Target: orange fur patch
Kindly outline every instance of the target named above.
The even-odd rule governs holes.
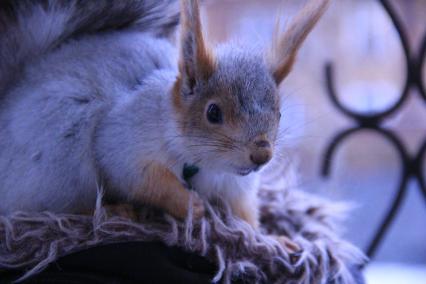
[[[131,199],[136,200],[140,202],[154,206],[162,209],[174,216],[178,218],[184,218],[187,216],[189,203],[191,198],[191,192],[183,187],[179,179],[167,168],[153,161],[149,166],[144,169],[143,176],[143,183]]]

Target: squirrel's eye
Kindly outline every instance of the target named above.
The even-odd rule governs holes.
[[[222,116],[222,112],[220,108],[215,104],[211,104],[208,106],[207,113],[207,118],[209,122],[214,124],[218,124],[222,123],[223,119]]]
[[[280,111],[278,114],[278,119],[280,120],[282,115]]]

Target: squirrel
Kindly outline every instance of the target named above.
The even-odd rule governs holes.
[[[280,122],[281,97],[278,87],[292,69],[298,50],[329,4],[330,0],[310,0],[294,18],[285,31],[277,30],[272,46],[265,52],[255,52],[227,43],[214,48],[208,45],[203,36],[198,0],[182,0],[179,5],[172,0],[108,1],[70,1],[7,1],[0,6],[0,213],[7,214],[17,210],[74,213],[86,212],[94,208],[98,189],[102,185],[106,195],[136,203],[155,206],[178,218],[186,218],[190,205],[195,219],[204,216],[203,200],[218,197],[228,200],[234,213],[254,227],[258,228],[257,195],[262,168],[273,158]],[[185,165],[194,165],[200,170],[191,179],[192,190],[188,190],[182,172]],[[180,18],[180,38],[175,46],[169,38]]]

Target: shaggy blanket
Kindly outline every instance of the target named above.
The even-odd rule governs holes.
[[[160,241],[171,246],[177,246],[208,258],[217,265],[218,271],[212,282],[230,283],[234,277],[242,277],[250,283],[358,283],[357,276],[353,268],[358,268],[365,263],[366,258],[359,250],[339,237],[338,217],[341,217],[346,209],[345,205],[332,203],[295,190],[291,191],[264,189],[260,191],[262,232],[255,231],[248,224],[232,215],[228,206],[223,202],[208,203],[206,217],[199,221],[194,221],[190,216],[183,222],[175,219],[169,215],[149,208],[139,209],[137,221],[117,216],[109,216],[101,203],[101,196],[97,202],[97,208],[93,216],[54,214],[47,212],[35,214],[19,212],[7,217],[0,215],[0,270],[23,268],[28,270],[19,280],[25,279],[43,270],[47,265],[60,257],[75,251],[102,244],[121,241]],[[278,242],[266,234],[287,235],[303,249],[301,256],[296,258],[283,250]]]

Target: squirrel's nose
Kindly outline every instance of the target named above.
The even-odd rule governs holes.
[[[267,163],[271,159],[272,155],[272,151],[270,142],[266,140],[258,140],[254,142],[255,146],[250,156],[250,160],[255,164],[258,166],[261,166]]]

